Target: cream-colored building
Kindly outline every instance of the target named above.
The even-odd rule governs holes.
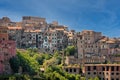
[[[87,79],[87,80],[92,77],[92,78],[96,77],[96,76],[100,78],[100,80],[120,80],[120,64],[85,64],[84,69],[83,67],[83,71]]]
[[[86,54],[89,53],[94,53],[99,54],[99,43],[96,42],[102,38],[101,32],[97,32],[88,30],[85,30],[81,32],[80,33],[77,37],[77,42],[78,54],[78,58],[83,58],[88,55],[85,55],[86,52]]]
[[[81,34],[77,35],[77,42],[78,54],[78,58],[83,58],[89,56],[88,54],[92,54],[90,55],[95,54],[96,54],[100,56],[103,56],[104,55],[108,57],[110,54],[118,54],[120,53],[119,50],[120,46],[119,48],[120,40],[116,39],[109,38],[104,36],[102,36],[101,32],[97,32],[88,30],[85,30],[81,32],[79,33]]]
[[[56,21],[52,22],[54,23],[48,24],[48,27],[44,34],[44,37],[43,48],[46,48],[52,52],[54,52],[56,50],[61,50],[67,47],[68,43],[68,36],[67,38],[68,27],[67,27],[63,25],[59,25],[58,22],[54,22]]]
[[[96,64],[100,63],[98,64],[105,63],[105,59],[107,59],[103,56],[95,56],[95,55],[91,57],[86,57],[82,59],[76,58],[73,56],[67,56],[65,62],[66,65],[72,65],[77,64],[81,65],[88,64]]]
[[[39,17],[27,16],[23,16],[22,20],[22,24],[23,28],[28,30],[31,29],[29,30],[33,29],[31,30],[36,29],[45,29],[43,28],[47,27],[46,19],[44,18]]]
[[[75,45],[75,37],[76,33],[75,30],[72,30],[68,31],[68,35],[67,33],[68,39],[68,46],[72,46]]]

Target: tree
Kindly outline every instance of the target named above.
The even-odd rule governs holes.
[[[32,57],[30,57],[30,55],[26,53],[19,53],[21,52],[17,53],[17,55],[20,60],[20,65],[22,68],[23,72],[28,72],[29,74],[33,74],[32,75],[37,73],[39,69],[39,63]]]
[[[94,80],[99,80],[99,78],[97,77],[95,77]]]
[[[88,80],[93,80],[93,78],[89,78]]]
[[[29,75],[28,74],[24,74],[23,77],[24,80],[31,80]]]
[[[45,57],[44,56],[39,54],[36,54],[33,56],[35,60],[40,64],[38,65],[43,65],[43,64]]]
[[[11,76],[10,75],[9,80],[16,80],[16,77],[15,76]]]
[[[69,55],[67,56],[71,55],[75,55],[76,50],[74,46],[68,46],[65,50],[66,55]]]
[[[10,58],[9,62],[12,70],[13,70],[14,73],[18,73],[19,68],[20,64],[20,61],[18,57],[17,56],[15,57]]]
[[[85,77],[81,77],[81,79],[79,80],[86,80],[86,78]]]

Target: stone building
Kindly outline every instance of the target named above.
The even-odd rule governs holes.
[[[0,19],[0,26],[8,26],[8,24],[12,21],[7,17],[2,17],[4,18]]]
[[[48,27],[45,33],[44,34],[45,37],[44,38],[43,48],[44,47],[50,48],[48,49],[53,52],[56,50],[61,50],[67,47],[68,43],[68,36],[67,38],[68,27],[62,25],[58,25],[56,21],[56,24],[54,21],[52,24],[48,24]]]
[[[85,30],[81,32],[80,35],[76,36],[78,37],[77,42],[78,54],[78,58],[85,58],[83,57],[88,56],[86,55],[91,53],[92,54],[96,53],[97,55],[99,52],[99,43],[96,42],[100,39],[101,39],[102,36],[100,32],[98,32],[87,30]]]
[[[8,40],[8,28],[6,27],[0,26],[0,41],[4,40]]]
[[[20,41],[21,48],[38,48],[38,42],[39,44],[38,39],[38,34],[42,31],[40,30],[24,30],[24,31],[21,38],[21,43]]]
[[[16,45],[15,41],[9,40],[8,37],[8,28],[6,27],[0,26],[0,74],[10,74],[11,72],[10,64],[9,63],[9,59],[14,56],[16,55]]]
[[[73,65],[78,64],[83,66],[87,64],[96,64],[107,63],[105,62],[110,63],[120,63],[119,54],[120,56],[120,49],[119,44],[120,46],[120,40],[116,38],[110,38],[103,36],[102,35],[100,32],[90,31],[91,30],[86,30],[78,33],[76,33],[75,38],[77,43],[76,43],[78,51],[78,53],[77,57],[73,56],[67,56],[65,62],[66,65]]]
[[[84,59],[80,59],[73,56],[67,56],[65,62],[66,65],[72,65],[77,64],[81,65],[88,64],[98,64],[105,63],[105,59],[107,59],[103,56],[98,56],[96,55],[95,57],[95,55],[91,57],[84,57]]]
[[[115,54],[120,53],[118,48],[120,48],[119,46],[120,42],[119,44],[120,41],[117,39],[113,39],[103,36],[102,35],[100,32],[98,32],[87,30],[82,31],[79,35],[77,35],[78,40],[77,38],[78,57],[79,58],[83,58],[89,56],[89,54],[94,55],[92,54],[96,54],[100,56],[104,55],[102,56],[106,55],[104,56],[108,57],[110,53],[111,54]]]
[[[8,28],[8,32],[9,40],[13,40],[17,42],[16,43],[17,48],[21,48],[20,44],[21,40],[22,33],[23,31],[21,26],[9,26]]]
[[[30,30],[33,29],[31,30],[38,29],[43,29],[47,26],[46,19],[44,18],[37,17],[27,16],[23,16],[22,21],[23,30],[24,29]]]
[[[75,30],[72,30],[68,31],[68,35],[67,33],[68,39],[68,46],[74,46],[72,45],[76,46],[75,43],[75,37],[76,33]]]
[[[63,69],[67,72],[73,74],[81,74],[82,72],[81,67],[78,65],[73,65],[75,66],[68,65],[70,66],[63,66]]]
[[[96,76],[100,78],[100,80],[120,80],[120,64],[85,64],[85,68],[84,66],[83,71],[87,79],[87,80],[92,77],[92,78],[96,77]]]

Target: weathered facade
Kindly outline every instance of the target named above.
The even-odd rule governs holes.
[[[119,80],[120,78],[120,64],[86,64],[83,70],[84,73],[87,79],[91,78],[92,76],[92,78],[96,77],[96,76],[100,78],[100,80]]]
[[[0,74],[10,74],[11,72],[10,64],[9,63],[9,59],[14,56],[16,55],[16,45],[15,41],[9,40],[8,37],[8,28],[6,27],[0,26]]]

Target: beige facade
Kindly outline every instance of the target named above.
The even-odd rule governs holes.
[[[61,25],[60,25],[56,22],[55,24],[55,22],[51,24],[48,24],[48,27],[44,34],[44,37],[43,48],[46,48],[52,52],[54,52],[56,50],[61,50],[67,47],[68,42],[67,31],[68,33],[67,28],[68,27]]]
[[[78,36],[77,34],[77,42],[78,54],[78,58],[83,58],[87,56],[87,54],[90,54],[91,52],[91,56],[93,54],[98,54],[96,55],[102,56],[104,55],[108,57],[110,54],[118,54],[120,53],[118,48],[120,48],[119,46],[120,42],[120,40],[116,39],[113,39],[103,36],[102,35],[100,32],[98,32],[87,30],[83,30],[85,31],[80,32]]]
[[[101,79],[99,80],[120,80],[120,64],[86,64],[84,69],[83,70],[84,73],[87,79],[91,78],[92,77],[93,78],[97,76]]]
[[[12,21],[7,17],[2,17],[4,18],[0,19],[0,26],[8,26],[8,24]]]
[[[27,16],[23,16],[22,21],[22,25],[24,29],[30,30],[33,29],[31,30],[38,29],[43,29],[47,26],[46,19],[44,18],[37,17]]]
[[[64,66],[63,69],[67,72],[73,74],[80,74],[82,72],[80,66],[78,65],[73,65],[75,66],[68,65],[70,66]]]
[[[90,31],[88,30],[84,30],[86,31],[83,31],[79,34],[81,35],[78,35],[77,43],[78,51],[78,58],[82,58],[86,55],[83,53],[97,53],[98,55],[99,51],[99,45],[98,47],[99,43],[95,43],[100,39],[101,39],[102,36],[100,32]]]
[[[8,39],[8,28],[3,26],[0,26],[0,74],[10,74],[12,72],[10,67],[10,63],[9,62],[10,58],[16,55],[16,42]]]
[[[68,35],[67,33],[68,39],[68,46],[73,46],[74,45],[75,47],[75,34],[76,34],[75,30],[72,30],[68,31]]]
[[[73,56],[67,56],[65,62],[66,65],[70,65],[73,64],[71,65],[77,64],[81,65],[86,64],[92,64],[101,63],[105,63],[105,57],[101,56],[103,57],[95,56],[90,57],[86,57],[83,59],[76,58]]]

